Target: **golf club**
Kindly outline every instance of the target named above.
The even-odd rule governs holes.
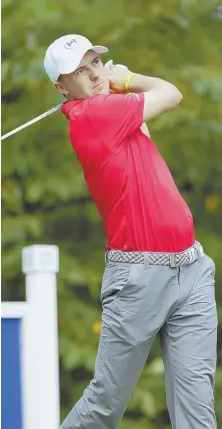
[[[44,118],[54,113],[59,110],[60,110],[64,103],[60,103],[59,105],[42,114],[28,122],[18,127],[2,136],[1,135],[1,140],[3,140],[18,132],[27,127]]]

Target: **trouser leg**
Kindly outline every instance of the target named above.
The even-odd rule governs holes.
[[[169,309],[175,300],[177,295],[175,285],[177,278],[175,271],[165,267],[153,267],[146,270],[139,264],[109,264],[105,271],[102,288],[103,316],[103,325],[95,368],[95,376],[81,398],[71,411],[63,423],[60,429],[116,429],[128,403],[131,394],[136,384],[149,352],[152,342],[167,316]]]
[[[216,429],[214,406],[214,376],[216,365],[217,323],[217,316],[215,300],[214,277],[214,263],[207,255],[200,261],[181,269],[180,278],[181,299],[180,304],[169,318],[160,331],[160,339],[165,369],[166,386],[168,407],[173,429]]]

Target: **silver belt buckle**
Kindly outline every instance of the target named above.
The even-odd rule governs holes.
[[[176,263],[176,255],[174,254],[170,254],[170,265],[173,269],[174,268],[177,266]]]

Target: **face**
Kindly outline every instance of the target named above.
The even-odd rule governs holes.
[[[60,79],[54,85],[59,92],[66,96],[68,100],[79,99],[86,99],[91,96],[99,93],[101,94],[105,94],[109,93],[109,81],[106,75],[107,71],[103,65],[97,53],[91,50],[84,55],[84,56],[77,69],[73,72],[69,74],[65,74],[61,75]]]

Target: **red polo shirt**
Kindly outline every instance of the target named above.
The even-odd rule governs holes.
[[[89,191],[96,204],[105,226],[105,231],[108,242],[105,248],[110,248],[128,251],[179,252],[193,245],[194,241],[194,230],[192,216],[177,188],[166,164],[153,142],[140,130],[143,120],[144,94],[111,94],[107,95],[99,94],[82,101],[78,100],[66,102],[62,108],[63,114],[70,119],[70,140],[80,162]]]

